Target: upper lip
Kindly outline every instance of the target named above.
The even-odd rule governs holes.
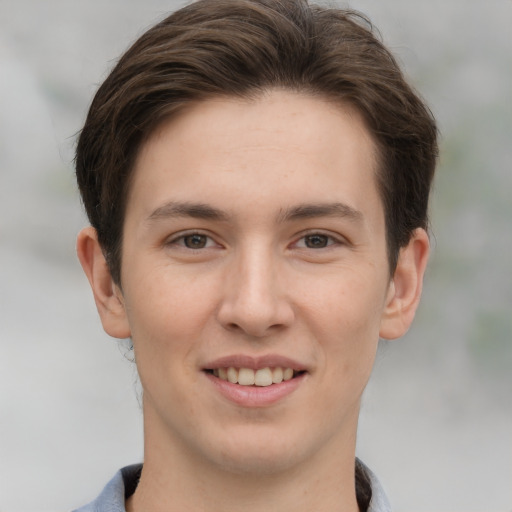
[[[278,367],[287,368],[291,368],[296,371],[307,371],[307,366],[295,360],[285,356],[274,354],[269,354],[258,357],[241,354],[235,354],[218,358],[202,366],[204,370],[212,370],[220,368],[226,368],[230,367],[239,368],[248,368],[256,370],[268,367],[273,368]]]

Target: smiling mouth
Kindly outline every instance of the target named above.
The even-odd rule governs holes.
[[[220,367],[222,368],[208,369],[205,371],[224,381],[243,386],[255,386],[264,387],[290,380],[304,373],[304,371],[297,371],[287,367],[276,367],[272,368],[268,367],[256,370],[250,368]]]

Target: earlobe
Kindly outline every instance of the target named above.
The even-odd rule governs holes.
[[[96,230],[90,226],[81,230],[77,239],[77,255],[90,284],[94,297],[97,309],[101,319],[104,330],[111,336],[118,338],[130,338],[130,331],[122,294],[120,289],[114,282],[98,240]]]
[[[426,231],[418,227],[414,232],[407,246],[401,249],[394,274],[389,286],[388,295],[380,326],[380,337],[386,339],[395,339],[405,334],[412,323],[421,296],[423,280],[429,254],[429,240]]]

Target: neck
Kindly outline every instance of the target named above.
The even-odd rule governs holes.
[[[319,510],[325,512],[358,511],[354,481],[354,460],[352,459],[352,471],[345,474],[338,467],[336,473],[321,476],[312,472],[300,472],[303,474],[273,475],[244,475],[218,471],[208,477],[195,473],[195,478],[191,479],[188,471],[181,471],[179,467],[169,467],[167,472],[162,473],[160,469],[145,462],[139,485],[134,495],[127,500],[126,508],[127,512],[184,512],[237,512],[241,510],[248,512],[308,512]]]
[[[237,512],[241,510],[248,512],[310,512],[316,510],[327,512],[345,511],[358,512],[355,488],[354,463],[355,457],[355,426],[352,435],[335,444],[330,443],[306,460],[289,467],[280,467],[270,471],[240,471],[235,468],[223,467],[208,461],[200,460],[181,443],[174,443],[158,434],[154,424],[149,426],[145,419],[145,459],[141,479],[134,495],[127,500],[126,507],[127,512]]]

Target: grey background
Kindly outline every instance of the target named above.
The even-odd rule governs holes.
[[[370,16],[438,117],[442,132],[442,157],[432,205],[434,252],[427,276],[424,299],[414,326],[403,340],[381,345],[374,376],[364,398],[357,453],[375,470],[384,483],[396,511],[512,511],[512,229],[512,0],[354,1],[349,4]],[[119,53],[144,29],[180,3],[171,1],[0,0],[0,511],[21,512],[67,510],[91,500],[119,467],[142,459],[142,433],[135,372],[119,344],[103,334],[88,286],[74,255],[74,236],[85,223],[74,186],[72,166],[74,134],[79,130],[92,95]]]

